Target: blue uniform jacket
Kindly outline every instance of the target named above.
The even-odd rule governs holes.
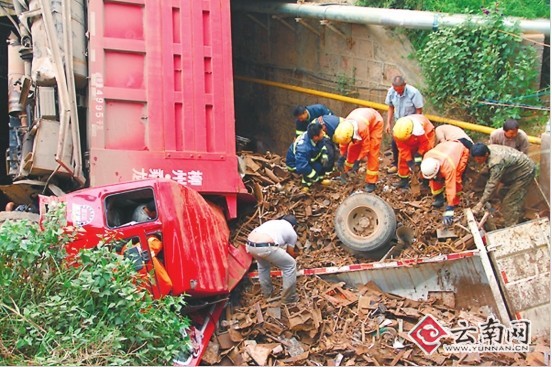
[[[321,170],[321,166],[319,162],[317,162],[321,157],[324,145],[320,143],[314,143],[308,136],[307,132],[305,132],[296,139],[295,142],[290,145],[286,157],[286,165],[291,169],[310,178],[312,178],[319,174]]]
[[[333,115],[324,115],[312,120],[312,122],[310,123],[318,122],[325,126],[326,128],[326,135],[331,139],[333,139],[333,136],[338,125],[340,121],[340,117]]]
[[[296,120],[296,135],[300,135],[302,132],[306,131],[309,123],[314,119],[321,116],[326,115],[333,115],[333,112],[323,104],[314,104],[305,107],[309,115],[306,121],[302,121]]]

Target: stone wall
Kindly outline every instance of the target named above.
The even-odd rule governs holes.
[[[233,30],[234,70],[236,75],[249,76],[327,92],[345,95],[375,102],[383,103],[392,79],[395,75],[403,75],[408,83],[420,87],[423,81],[420,68],[409,56],[414,51],[407,37],[399,31],[383,27],[332,22],[326,25],[315,19],[275,18],[267,15],[232,13]],[[294,119],[291,112],[297,104],[324,103],[337,114],[344,117],[357,106],[346,103],[292,91],[235,80],[236,125],[238,134],[260,141],[261,150],[270,150],[283,155],[294,137]]]

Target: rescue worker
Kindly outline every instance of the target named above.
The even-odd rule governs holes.
[[[533,161],[525,154],[511,147],[493,144],[487,145],[480,143],[475,143],[470,150],[471,155],[478,164],[485,164],[490,174],[483,193],[479,201],[473,209],[474,214],[478,214],[493,195],[496,188],[501,183],[509,186],[506,194],[501,204],[505,225],[509,226],[517,224],[520,218],[522,212],[522,208],[528,187],[535,176],[536,167]]]
[[[434,198],[433,207],[439,208],[443,206],[445,202],[444,191],[446,194],[446,199],[447,205],[443,217],[443,223],[446,225],[451,225],[454,217],[454,209],[460,203],[460,198],[459,194],[462,189],[462,176],[467,165],[470,152],[463,144],[458,141],[445,141],[437,145],[426,153],[423,158],[421,165],[421,173],[424,178],[430,180],[429,185]]]
[[[334,140],[340,147],[341,156],[338,160],[338,168],[346,173],[354,167],[355,162],[359,162],[362,160],[367,160],[367,166],[365,178],[365,191],[372,192],[376,189],[376,183],[378,179],[379,159],[379,151],[382,139],[383,129],[383,118],[377,111],[371,108],[357,108],[348,115],[343,122],[339,124],[334,135]]]
[[[136,222],[144,222],[154,220],[157,216],[156,205],[153,199],[145,204],[141,204],[136,207],[133,213],[132,220]]]
[[[271,264],[277,267],[282,271],[282,302],[286,304],[297,302],[298,298],[296,291],[296,256],[294,248],[297,241],[297,235],[294,228],[297,226],[297,221],[294,215],[286,215],[278,219],[267,221],[256,228],[247,236],[246,249],[257,262],[260,283],[262,295],[267,299],[272,295],[273,289],[270,273]]]
[[[392,81],[392,85],[389,89],[386,96],[385,103],[388,107],[387,118],[384,127],[384,132],[390,135],[393,128],[393,121],[395,122],[399,119],[406,116],[414,114],[422,114],[422,110],[424,103],[423,97],[418,89],[406,83],[406,82],[402,76],[395,76]],[[392,145],[393,160],[391,165],[386,172],[390,174],[397,173],[398,157],[398,149],[395,141],[392,136],[391,146]]]
[[[394,187],[401,188],[405,188],[409,186],[410,173],[417,172],[422,160],[423,155],[428,151],[434,147],[435,139],[435,132],[433,124],[424,116],[420,114],[415,114],[400,118],[401,119],[397,120],[393,129],[393,135],[397,145],[399,154],[398,165],[398,174],[400,181],[393,184]]]
[[[344,119],[341,117],[333,115],[324,115],[316,118],[312,120],[311,124],[317,122],[321,124],[325,133],[330,139],[331,140],[333,140],[334,134],[340,122],[342,122]]]
[[[328,156],[328,160],[326,164],[323,164],[324,171],[327,173],[332,172],[337,152],[334,142],[333,144],[333,138],[337,127],[344,119],[338,116],[332,115],[323,115],[325,116],[320,116],[313,120],[311,124],[317,123],[321,124],[325,135],[322,140],[323,148]]]
[[[293,111],[293,115],[296,119],[295,123],[296,125],[296,137],[300,136],[302,133],[306,132],[308,124],[317,117],[327,115],[335,115],[329,108],[322,104],[312,104],[314,105],[302,106],[300,105],[295,107]]]
[[[519,129],[519,125],[517,121],[513,119],[509,119],[504,122],[502,129],[497,129],[492,132],[490,136],[489,144],[495,144],[507,146],[511,147],[525,154],[528,154],[529,146],[528,136],[523,130]]]
[[[323,178],[325,173],[331,171],[330,165],[330,158],[326,146],[323,141],[325,135],[321,124],[316,122],[309,125],[307,131],[297,138],[290,146],[287,152],[286,159],[286,163],[288,170],[302,175],[303,192],[307,192],[312,184],[319,181],[325,186],[329,185],[332,181]],[[331,162],[332,167],[334,162]]]
[[[461,143],[469,150],[473,144],[473,140],[468,136],[464,130],[457,126],[445,124],[436,127],[435,132],[436,144],[438,144],[447,141],[458,141]]]
[[[147,239],[153,265],[155,278],[155,285],[160,295],[166,295],[171,293],[173,285],[170,277],[164,265],[162,257],[163,244],[161,240],[161,234],[151,234]]]

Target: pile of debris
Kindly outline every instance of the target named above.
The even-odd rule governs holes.
[[[217,365],[298,365],[325,366],[384,365],[388,366],[407,365],[545,365],[545,353],[549,352],[546,340],[537,340],[533,351],[526,353],[467,353],[445,354],[437,349],[427,356],[407,335],[424,315],[431,315],[443,325],[452,329],[473,328],[488,321],[489,309],[485,307],[472,310],[455,311],[453,299],[431,299],[421,302],[382,292],[374,283],[370,282],[356,289],[348,289],[341,283],[329,283],[317,277],[300,277],[298,281],[299,303],[291,305],[281,305],[277,299],[263,300],[257,284],[249,286],[242,296],[242,306],[233,308],[227,307],[227,318],[222,324],[224,329],[213,338],[203,359],[206,364]],[[449,335],[439,340],[439,344],[452,344],[459,335]],[[462,325],[464,321],[470,325]]]
[[[334,229],[334,217],[337,207],[353,192],[361,189],[364,185],[363,166],[358,173],[349,173],[349,183],[342,185],[336,172],[331,186],[327,187],[315,184],[308,193],[301,192],[300,177],[288,172],[281,156],[269,153],[265,155],[251,154],[242,154],[246,167],[244,181],[249,190],[256,198],[258,202],[255,212],[246,219],[235,224],[233,243],[244,243],[249,232],[264,221],[292,212],[298,219],[299,249],[303,251],[304,256],[299,261],[302,268],[335,266],[360,262],[341,247]],[[398,225],[413,229],[415,241],[411,246],[403,250],[399,257],[404,258],[426,257],[463,251],[474,247],[471,233],[463,224],[463,212],[456,210],[457,220],[450,230],[455,237],[443,239],[437,238],[437,230],[443,230],[444,226],[441,222],[443,209],[436,209],[431,206],[433,199],[428,187],[422,187],[421,194],[415,197],[409,189],[394,189],[391,184],[397,180],[397,176],[381,173],[375,194],[382,198],[394,208]],[[469,190],[470,185],[474,187],[477,176],[475,171],[469,169],[466,175],[467,187],[464,191],[462,199],[462,207],[472,207],[477,201],[474,192]],[[495,222],[501,219],[495,216]],[[389,158],[384,154],[384,160]]]
[[[240,290],[238,304],[229,305],[221,328],[211,341],[202,362],[212,365],[390,365],[545,365],[544,355],[549,352],[548,341],[539,340],[533,351],[526,353],[466,353],[446,354],[436,351],[427,356],[407,335],[425,315],[431,315],[447,328],[475,327],[487,321],[491,311],[487,306],[460,310],[455,309],[455,296],[430,298],[426,301],[417,301],[383,292],[372,281],[357,288],[348,288],[342,283],[330,283],[318,276],[298,277],[297,289],[301,301],[292,305],[281,304],[279,300],[280,279],[272,279],[275,286],[274,298],[266,300],[261,296],[258,282],[246,280]],[[246,168],[244,180],[251,193],[257,198],[258,204],[248,216],[234,224],[232,231],[234,244],[243,244],[251,230],[265,221],[289,213],[295,214],[298,219],[299,253],[297,259],[298,269],[349,265],[367,261],[352,256],[340,244],[334,230],[334,215],[339,204],[352,193],[364,186],[362,172],[349,176],[350,183],[342,185],[336,176],[331,187],[316,185],[307,193],[301,191],[300,178],[288,172],[281,157],[273,154],[259,155],[247,154],[243,156]],[[398,190],[391,187],[397,176],[383,173],[380,177],[376,194],[384,199],[394,208],[398,223],[413,229],[416,241],[399,255],[400,259],[425,257],[462,251],[471,248],[473,242],[470,231],[462,226],[463,216],[457,209],[457,223],[452,229],[458,236],[454,239],[439,240],[435,232],[441,228],[442,210],[430,207],[433,200],[428,188],[423,188],[420,196],[414,197],[409,190]],[[467,207],[476,203],[475,194],[466,189],[461,204]],[[454,343],[453,335],[440,339],[441,343]],[[475,175],[471,170],[467,180],[473,184]]]

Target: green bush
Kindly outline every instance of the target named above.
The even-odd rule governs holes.
[[[520,109],[509,106],[501,106],[496,104],[509,104],[519,96],[534,94],[534,88],[537,84],[536,53],[533,47],[522,44],[519,29],[505,27],[500,11],[497,9],[492,11],[485,24],[476,24],[469,22],[456,27],[445,28],[432,34],[424,49],[418,54],[427,86],[424,95],[441,113],[467,118],[466,113],[479,123],[499,127],[506,118],[519,118]]]
[[[157,301],[142,288],[131,263],[111,250],[109,244],[103,244],[92,250],[81,251],[78,260],[79,266],[69,266],[65,260],[65,244],[71,240],[70,228],[64,226],[62,209],[52,211],[44,224],[45,230],[40,230],[37,224],[22,221],[5,223],[0,230],[0,365],[161,365],[172,364],[172,359],[178,354],[187,352],[190,341],[183,338],[181,331],[189,325],[189,320],[177,314],[184,304],[184,297],[166,297]]]

